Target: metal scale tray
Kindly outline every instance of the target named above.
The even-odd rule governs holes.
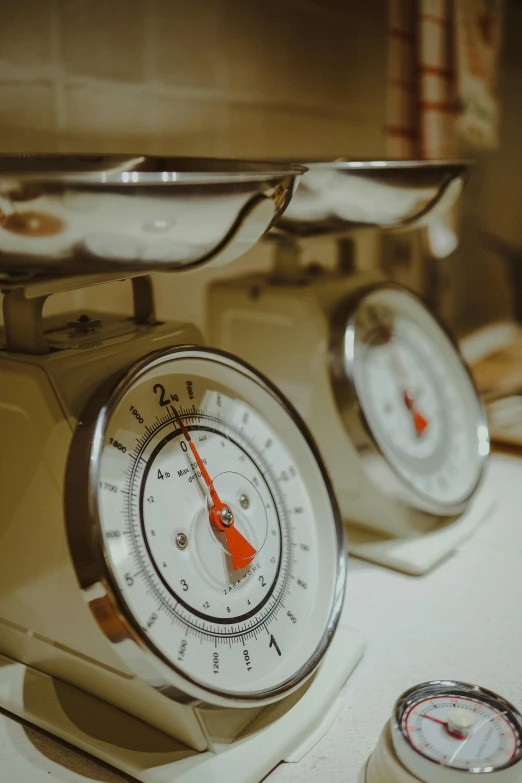
[[[283,234],[297,238],[303,238],[324,235],[342,235],[355,228],[404,229],[427,223],[436,214],[446,212],[457,200],[467,179],[472,164],[467,161],[437,160],[340,160],[307,160],[302,162],[308,169],[290,205],[271,233],[272,237]]]
[[[244,253],[276,222],[290,202],[299,177],[306,169],[302,166],[285,163],[259,163],[237,160],[111,155],[18,155],[0,155],[0,288],[5,290],[43,279],[84,275],[119,275],[185,269],[211,261],[225,263]]]

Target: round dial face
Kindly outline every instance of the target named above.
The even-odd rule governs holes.
[[[409,697],[407,705],[398,719],[398,727],[402,738],[417,752],[418,756],[435,762],[444,768],[476,772],[491,772],[519,762],[522,751],[520,715],[504,700],[491,694],[485,698],[465,688],[445,689],[441,694],[436,687],[419,692],[419,698]],[[399,754],[405,760],[395,738],[394,743]],[[445,780],[441,771],[440,780]],[[430,767],[434,772],[438,767]]]
[[[457,351],[437,321],[417,298],[406,291],[389,286],[381,286],[370,291],[359,300],[345,344],[352,346],[351,369],[358,399],[367,424],[379,450],[400,480],[421,502],[436,511],[457,506],[466,501],[478,485],[485,457],[489,450],[489,437],[480,402],[468,373]]]
[[[95,486],[97,515],[113,589],[123,612],[143,644],[172,669],[175,684],[212,702],[212,694],[239,698],[275,698],[300,682],[316,667],[331,632],[344,584],[340,528],[325,474],[301,427],[284,403],[250,370],[232,358],[207,349],[178,349],[151,359],[122,385],[107,407],[100,433]]]
[[[427,757],[446,765],[460,769],[497,768],[511,761],[519,747],[520,739],[515,729],[502,712],[477,700],[456,695],[444,695],[420,701],[405,714],[403,721],[403,730],[413,747]]]

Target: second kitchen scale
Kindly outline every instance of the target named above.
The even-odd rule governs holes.
[[[349,533],[348,546],[355,555],[413,574],[421,574],[437,564],[471,534],[489,510],[493,499],[481,483],[489,450],[489,436],[484,411],[467,368],[454,341],[420,299],[403,287],[389,283],[379,271],[347,273],[340,267],[330,271],[300,265],[300,242],[311,237],[341,237],[355,227],[405,230],[412,226],[426,225],[431,248],[454,248],[444,216],[460,194],[469,168],[465,163],[446,161],[337,161],[306,163],[309,169],[289,210],[271,233],[276,248],[273,272],[214,282],[209,291],[208,307],[209,335],[212,343],[250,359],[290,397],[313,431],[328,467]]]
[[[335,716],[338,691],[363,652],[360,636],[338,624],[345,590],[346,564],[340,516],[322,460],[301,418],[271,382],[235,356],[207,347],[193,324],[157,321],[148,272],[230,261],[244,252],[281,216],[292,196],[303,167],[214,160],[80,156],[5,156],[0,159],[0,269],[5,325],[0,356],[2,465],[0,469],[0,706],[144,782],[258,781],[282,760],[296,761],[322,736]],[[41,312],[48,295],[128,277],[133,281],[134,313],[130,319],[106,313],[72,313],[44,319]]]

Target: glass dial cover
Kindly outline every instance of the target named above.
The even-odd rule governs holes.
[[[371,447],[365,444],[366,464],[372,477],[385,491],[389,485],[400,485],[411,504],[437,514],[461,511],[478,486],[489,449],[489,434],[482,406],[469,373],[456,347],[436,319],[416,296],[397,286],[384,284],[368,289],[356,301],[345,323],[343,338],[343,371],[351,384]]]
[[[516,766],[522,757],[522,717],[513,705],[491,691],[466,683],[451,681],[440,681],[421,684],[411,689],[401,696],[395,707],[392,723],[392,737],[394,748],[399,758],[409,771],[428,783],[442,783],[453,780],[455,773],[469,772],[474,773],[496,773],[494,780],[518,780],[521,773]]]
[[[277,392],[252,370],[228,355],[209,349],[187,347],[151,356],[122,380],[96,418],[89,464],[89,492],[95,550],[111,603],[132,640],[134,661],[137,649],[159,668],[167,683],[212,703],[270,702],[298,686],[316,669],[335,627],[344,591],[344,560],[340,522],[328,479],[302,422]],[[223,508],[217,523],[212,514],[217,497]]]

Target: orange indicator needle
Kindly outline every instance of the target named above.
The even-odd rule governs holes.
[[[405,389],[402,393],[403,400],[407,408],[411,413],[416,434],[418,437],[422,436],[430,422],[417,410],[413,396]],[[389,342],[391,347],[391,355],[394,372],[400,384],[403,388],[407,383],[407,373],[399,354],[390,334]]]
[[[406,406],[411,413],[412,414],[413,422],[417,436],[421,436],[428,426],[429,423],[427,419],[416,409],[414,401],[408,392],[404,390],[403,394],[403,398]]]
[[[229,506],[221,501],[196,447],[193,442],[190,435],[176,409],[170,406],[185,439],[188,443],[203,478],[208,488],[213,504],[209,514],[209,520],[212,526],[219,531],[225,533],[228,550],[231,556],[234,571],[245,568],[256,555],[256,551],[235,526],[233,514]]]
[[[216,504],[223,505],[220,500],[213,486],[213,483],[197,450],[193,442],[189,433],[175,408],[171,406],[173,412],[185,439],[189,445],[203,478],[209,490],[213,503]]]
[[[226,537],[228,550],[232,559],[232,565],[234,570],[239,570],[246,567],[256,555],[256,551],[237,529],[234,524],[234,519],[229,523],[224,522],[223,518],[227,519],[227,512],[231,511],[225,504],[215,505],[210,511],[210,521],[213,527],[225,533]]]
[[[413,419],[415,428],[418,435],[422,435],[422,434],[427,427],[428,426],[428,422],[416,409],[413,413]]]

